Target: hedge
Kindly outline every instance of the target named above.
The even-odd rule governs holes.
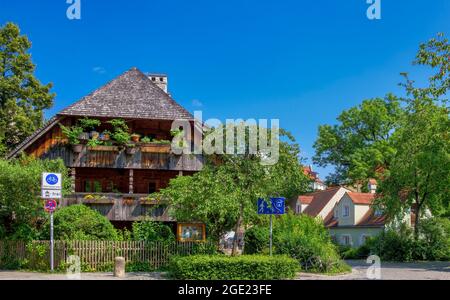
[[[282,279],[287,279],[295,277],[297,271],[299,271],[299,262],[287,256],[246,255],[236,256],[214,255],[195,255],[186,257],[173,257],[169,265],[169,273],[171,277],[178,279],[209,280],[259,280]]]

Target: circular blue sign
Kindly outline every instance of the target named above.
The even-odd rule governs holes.
[[[48,174],[45,179],[48,184],[50,185],[54,185],[58,183],[58,177],[54,174]]]

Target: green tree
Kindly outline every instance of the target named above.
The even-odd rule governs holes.
[[[309,180],[303,173],[299,160],[299,148],[290,134],[281,130],[278,163],[271,165],[265,165],[261,163],[261,153],[253,154],[246,150],[244,154],[228,154],[207,156],[206,164],[201,171],[189,177],[181,177],[171,180],[168,188],[162,190],[161,194],[170,199],[173,214],[178,221],[200,221],[206,223],[210,237],[217,241],[224,232],[234,229],[236,233],[239,228],[260,221],[256,209],[256,202],[258,198],[267,198],[273,196],[282,196],[288,199],[308,189]],[[237,249],[237,235],[235,235],[233,246],[233,255]],[[250,130],[247,126],[246,143],[247,148]]]
[[[320,125],[318,137],[314,145],[316,151],[313,161],[320,166],[334,165],[336,169],[336,173],[329,178],[334,183],[350,183],[357,184],[366,183],[368,178],[378,178],[377,170],[388,167],[394,150],[391,144],[390,139],[392,133],[398,125],[401,112],[399,99],[392,94],[388,94],[384,99],[378,98],[363,101],[360,105],[351,108],[341,113],[337,119],[339,124],[333,125]]]
[[[394,134],[392,139],[396,150],[390,169],[385,172],[380,188],[381,196],[378,203],[386,208],[387,212],[392,216],[405,211],[412,211],[416,213],[415,224],[415,238],[418,238],[420,221],[427,210],[436,215],[444,215],[448,213],[450,198],[450,143],[449,132],[450,124],[446,95],[449,89],[449,77],[450,69],[449,65],[450,45],[443,35],[438,35],[438,39],[432,39],[426,43],[421,45],[414,63],[431,67],[435,74],[429,78],[429,84],[425,87],[417,87],[414,81],[410,80],[408,74],[403,74],[407,80],[403,85],[406,90],[407,96],[402,100],[405,104],[404,113],[400,127]]]
[[[35,67],[31,60],[31,56],[28,52],[32,44],[25,35],[21,35],[18,26],[12,23],[8,23],[0,28],[0,151],[0,155],[12,149],[43,124],[43,110],[51,107],[53,102],[54,94],[49,92],[52,86],[51,84],[42,85],[34,75]]]
[[[4,237],[21,239],[34,238],[46,216],[40,196],[41,176],[41,172],[58,172],[62,173],[63,181],[63,194],[66,195],[70,192],[70,180],[68,180],[68,171],[62,160],[37,160],[30,157],[23,157],[19,159],[11,161],[0,159],[0,226],[3,230]]]

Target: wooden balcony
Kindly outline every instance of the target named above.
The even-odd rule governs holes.
[[[71,168],[76,167],[107,168],[134,169],[147,169],[162,170],[185,171],[199,171],[203,166],[203,155],[188,154],[176,155],[167,151],[161,151],[162,147],[155,149],[158,147],[138,147],[131,153],[125,149],[120,149],[113,146],[109,149],[106,145],[99,148],[91,148],[84,146],[79,153],[73,152],[69,145],[59,145],[52,148],[40,157],[46,159],[53,159],[60,158],[64,161],[66,166]]]
[[[169,216],[167,202],[148,199],[148,194],[135,194],[113,193],[75,193],[61,200],[61,206],[66,206],[76,204],[84,204],[98,211],[112,221],[133,221],[140,220],[148,216],[153,220],[158,221],[174,221]]]

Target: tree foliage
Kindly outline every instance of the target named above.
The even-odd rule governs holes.
[[[36,230],[39,228],[46,217],[43,207],[43,203],[40,197],[41,175],[42,172],[57,172],[62,173],[63,187],[63,194],[67,195],[70,190],[70,180],[68,180],[68,171],[62,160],[37,160],[30,157],[23,157],[19,159],[10,161],[4,160],[0,160],[0,223],[1,231],[7,237],[20,239],[21,238],[26,239],[28,235],[31,239],[36,234]]]
[[[31,43],[26,36],[20,34],[19,27],[12,23],[8,23],[0,29],[0,151],[0,155],[12,149],[42,125],[43,121],[43,110],[51,107],[55,95],[49,92],[52,86],[51,84],[42,85],[34,75],[35,67],[31,60],[31,56],[28,52],[31,46]]]
[[[261,157],[257,154],[228,154],[208,156],[206,163],[201,171],[189,177],[179,177],[170,181],[169,187],[161,191],[162,195],[169,198],[171,202],[172,213],[178,221],[200,221],[206,223],[209,236],[217,242],[222,234],[231,229],[236,230],[241,227],[258,221],[259,217],[256,210],[256,202],[258,198],[267,198],[271,196],[282,196],[288,198],[292,197],[308,189],[309,179],[303,174],[299,159],[299,150],[298,146],[287,132],[282,131],[281,137],[286,140],[280,142],[278,163],[271,165],[261,164]]]
[[[449,190],[450,178],[449,130],[450,126],[448,115],[447,98],[450,85],[450,45],[444,35],[441,34],[420,46],[414,64],[430,67],[433,74],[424,86],[418,86],[406,73],[402,73],[406,80],[400,84],[406,90],[403,96],[388,95],[385,99],[366,100],[360,105],[343,112],[338,118],[339,123],[333,126],[324,125],[319,128],[319,135],[315,144],[316,154],[313,160],[320,165],[334,164],[338,173],[334,177],[338,182],[365,183],[371,177],[379,180],[379,196],[377,202],[392,217],[400,217],[411,211],[416,213],[416,239],[418,233],[419,223],[427,210],[436,215],[448,215],[450,194]]]
[[[334,165],[336,168],[336,174],[332,175],[334,183],[358,183],[364,181],[368,178],[378,178],[377,170],[381,167],[388,167],[389,163],[394,151],[390,141],[391,133],[398,127],[399,119],[401,115],[400,103],[398,98],[391,94],[383,98],[376,98],[363,101],[360,105],[351,108],[341,113],[337,119],[339,124],[333,125],[320,125],[318,137],[314,145],[316,153],[312,160],[320,166]]]

